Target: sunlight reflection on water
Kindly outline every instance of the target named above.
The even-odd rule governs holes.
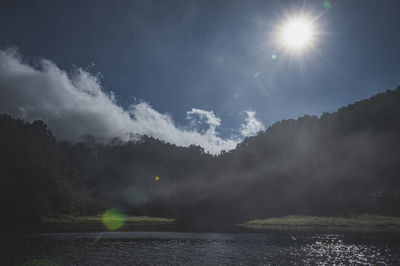
[[[186,233],[164,232],[103,232],[101,233],[58,233],[15,235],[8,239],[8,251],[0,260],[0,265],[18,265],[25,261],[40,260],[47,260],[62,265],[131,265],[135,264],[158,265],[172,264],[177,265],[211,265],[215,264],[224,265],[297,264],[385,264],[396,265],[400,264],[400,243],[398,238],[392,236],[353,234],[321,234],[302,232],[241,233],[230,234],[220,233]]]
[[[393,261],[390,259],[391,254],[387,252],[390,251],[390,245],[378,245],[370,243],[362,243],[358,244],[350,243],[344,243],[344,242],[339,235],[318,235],[312,237],[314,243],[307,244],[302,247],[302,250],[308,258],[302,261],[306,263],[311,263],[315,261],[318,261],[330,264],[347,263],[360,265],[361,264],[367,265],[373,263],[384,263],[382,264],[398,261],[399,251],[398,246],[395,253],[397,258]]]

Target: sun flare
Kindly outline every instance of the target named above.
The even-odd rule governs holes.
[[[311,45],[314,35],[314,31],[312,23],[308,20],[303,18],[299,18],[297,19],[293,19],[287,22],[282,28],[280,36],[282,44],[290,49],[297,50],[302,50]]]

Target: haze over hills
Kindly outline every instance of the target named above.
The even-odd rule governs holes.
[[[128,214],[177,218],[177,222],[185,226],[215,226],[247,221],[252,219],[295,214],[304,215],[348,215],[366,213],[399,216],[400,190],[400,119],[400,87],[393,91],[388,91],[339,109],[333,113],[324,113],[320,118],[306,115],[295,120],[283,120],[252,137],[248,137],[234,149],[216,156],[205,152],[201,146],[180,147],[146,136],[141,136],[138,141],[122,142],[115,138],[109,145],[99,144],[95,138],[89,137],[81,143],[58,142],[43,121],[28,123],[5,114],[0,117],[0,171],[1,207],[9,218],[9,222],[38,222],[40,216],[47,216],[61,213],[79,215],[98,214],[111,207],[116,207]]]

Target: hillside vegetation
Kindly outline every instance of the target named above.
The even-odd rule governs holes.
[[[92,216],[111,208],[117,208],[127,215],[175,218],[178,224],[186,226],[214,226],[244,222],[262,217],[273,217],[291,215],[333,216],[340,215],[358,215],[364,213],[399,217],[400,193],[400,87],[342,108],[333,113],[325,113],[320,117],[306,115],[297,119],[284,120],[274,124],[254,137],[248,137],[233,150],[214,156],[206,153],[199,146],[179,147],[143,135],[139,141],[124,143],[117,139],[113,140],[107,145],[100,144],[92,137],[88,136],[80,143],[58,142],[43,121],[30,123],[15,119],[5,114],[0,116],[0,202],[3,213],[7,213],[9,224],[40,222],[40,217],[50,217],[57,213]]]

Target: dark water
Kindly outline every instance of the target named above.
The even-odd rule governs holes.
[[[283,265],[302,264],[363,264],[400,265],[400,243],[398,235],[389,234],[337,233],[286,232],[240,233],[186,233],[164,232],[104,232],[100,233],[50,233],[15,235],[2,239],[2,253],[0,261],[0,265],[163,265],[167,264],[178,265],[252,265],[279,264]]]

